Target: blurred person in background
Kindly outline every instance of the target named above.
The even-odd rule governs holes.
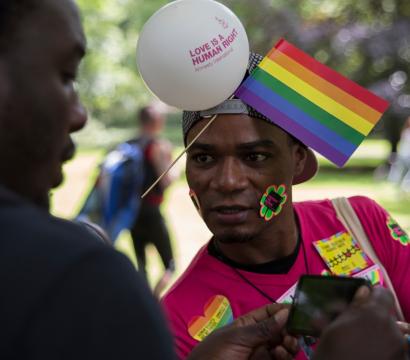
[[[164,192],[176,177],[176,172],[168,172],[161,180],[148,194],[141,202],[140,207],[133,225],[130,230],[136,255],[139,272],[147,278],[146,259],[146,248],[148,244],[153,244],[157,250],[161,258],[165,271],[154,288],[154,295],[159,296],[162,291],[168,284],[175,269],[175,263],[169,233],[160,208],[164,198]],[[140,132],[137,138],[128,141],[129,144],[138,146],[142,149],[143,157],[143,172],[142,191],[145,191],[171,163],[172,155],[172,147],[170,142],[160,137],[164,127],[166,119],[164,114],[156,105],[149,105],[140,109],[138,119]]]
[[[397,154],[391,168],[388,176],[388,180],[395,183],[399,185],[401,189],[405,191],[410,192],[410,115],[404,124],[400,137],[400,141]]]
[[[129,230],[133,241],[138,267],[142,275],[148,280],[146,254],[146,245],[153,244],[159,253],[165,270],[154,288],[155,295],[159,296],[163,289],[168,284],[175,269],[173,253],[169,233],[160,209],[163,202],[165,188],[169,186],[177,175],[177,171],[168,172],[143,200],[141,196],[167,167],[171,163],[172,149],[171,143],[161,137],[165,122],[165,114],[159,109],[159,105],[150,105],[142,107],[138,114],[138,123],[139,133],[137,137],[118,145],[106,155],[100,166],[100,172],[77,218],[81,222],[94,222],[107,232],[110,241],[114,243],[123,230]]]

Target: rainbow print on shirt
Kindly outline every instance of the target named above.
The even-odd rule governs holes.
[[[215,295],[205,304],[204,309],[204,316],[196,316],[192,318],[188,325],[188,332],[194,339],[198,341],[202,341],[212,332],[217,329],[229,324],[233,321],[233,315],[231,306],[228,299],[222,295]]]
[[[374,265],[361,272],[354,275],[353,276],[353,277],[358,278],[362,278],[367,280],[374,286],[384,286],[384,280],[383,275],[379,266],[378,265]]]

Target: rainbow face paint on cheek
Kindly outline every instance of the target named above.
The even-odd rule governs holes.
[[[272,185],[267,188],[260,201],[261,208],[260,209],[260,216],[266,221],[270,221],[273,217],[278,215],[282,211],[283,205],[287,202],[286,185],[282,184],[278,186]]]

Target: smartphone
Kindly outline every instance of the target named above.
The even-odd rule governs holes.
[[[304,275],[299,280],[295,293],[287,324],[287,331],[291,334],[297,336],[301,335],[315,337],[319,337],[323,329],[328,325],[340,314],[345,310],[351,302],[358,288],[364,285],[370,286],[367,280],[359,278],[338,277],[334,276]]]

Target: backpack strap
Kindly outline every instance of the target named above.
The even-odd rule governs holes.
[[[340,197],[338,198],[332,199],[332,203],[338,218],[351,235],[359,244],[365,253],[367,254],[374,264],[378,265],[382,273],[387,286],[394,298],[396,310],[399,320],[404,321],[404,318],[402,310],[392,283],[388,274],[382,263],[375,252],[371,243],[368,238],[358,217],[349,200],[345,197]]]

